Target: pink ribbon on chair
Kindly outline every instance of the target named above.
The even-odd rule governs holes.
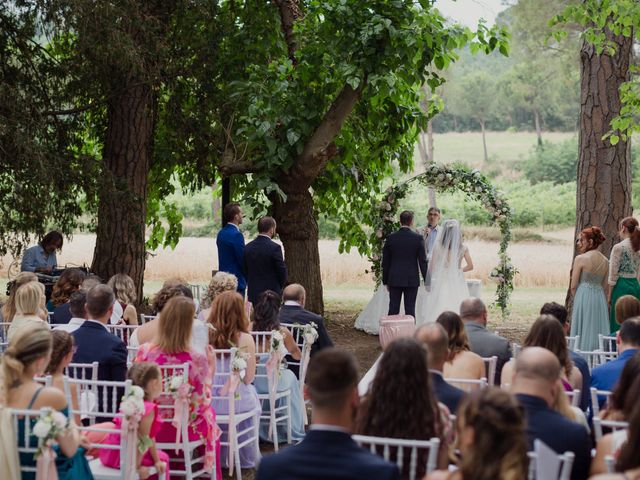
[[[124,458],[128,460],[127,466],[124,466],[125,472],[125,478],[136,478],[137,470],[136,471],[137,459],[137,446],[138,442],[137,429],[139,421],[136,415],[129,418],[125,416],[123,418],[121,428],[121,435],[125,435],[125,440],[126,450]]]
[[[220,396],[228,396],[235,393],[240,383],[240,374],[236,371],[232,371],[229,377],[225,383],[222,387],[220,391]]]
[[[56,454],[50,445],[44,445],[41,452],[36,461],[36,480],[59,480],[55,463]]]
[[[299,371],[302,376],[302,372],[306,372],[308,365],[310,361],[310,348],[306,348],[308,349],[304,349],[304,353],[300,363],[300,369]],[[308,418],[305,400],[304,397],[304,384],[300,382],[300,387],[301,393],[300,397],[301,399],[303,416],[304,420],[304,425],[308,425]]]
[[[265,365],[267,373],[269,385],[269,389],[270,403],[274,402],[275,394],[277,391],[278,379],[277,377],[279,369],[283,356],[277,351],[272,352]],[[268,433],[268,438],[271,438],[273,429],[272,421],[271,423],[270,421]],[[271,404],[271,409],[275,408],[275,405]]]
[[[189,384],[182,384],[178,389],[176,397],[174,401],[174,416],[171,424],[176,428],[176,444],[179,444],[181,439],[181,433],[185,420],[185,413],[188,413],[189,409],[189,396],[190,388]]]
[[[235,428],[235,394],[241,382],[240,372],[236,371],[231,371],[229,376],[225,383],[220,390],[220,396],[229,396],[229,403],[228,412],[229,418],[228,437],[229,447],[228,445],[227,465],[226,465],[229,470],[229,476],[233,476],[234,467],[234,463],[232,460],[236,441]]]

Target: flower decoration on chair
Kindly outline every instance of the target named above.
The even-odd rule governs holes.
[[[316,322],[311,322],[303,326],[303,338],[306,343],[310,346],[314,344],[318,337],[317,326]]]
[[[442,165],[433,163],[429,165],[425,172],[399,184],[389,187],[385,192],[382,200],[376,203],[374,207],[378,213],[378,218],[370,237],[372,270],[376,280],[376,286],[380,285],[382,277],[381,261],[382,249],[387,236],[399,228],[398,215],[399,203],[408,193],[412,184],[416,183],[442,191],[463,191],[469,198],[480,202],[491,215],[493,223],[499,227],[502,237],[498,253],[499,263],[490,276],[497,281],[496,298],[493,305],[501,309],[503,319],[509,315],[510,303],[510,295],[513,289],[513,281],[517,271],[512,264],[507,252],[508,245],[511,239],[511,209],[503,196],[478,169],[473,170],[461,165]]]
[[[185,413],[189,413],[189,401],[193,387],[187,382],[186,383],[183,374],[178,374],[171,377],[168,390],[172,395],[174,399],[174,416],[171,424],[176,428],[176,443],[180,443],[181,431],[186,418]]]
[[[55,443],[58,436],[64,434],[69,427],[69,419],[62,413],[46,407],[42,412],[38,420],[33,427],[33,433],[38,439],[38,449],[35,454],[36,460],[36,480],[57,480],[57,472],[55,462],[56,454],[52,448]]]

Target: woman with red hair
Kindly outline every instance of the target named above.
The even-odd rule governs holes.
[[[621,296],[630,295],[640,299],[640,285],[638,281],[638,275],[640,271],[640,229],[638,221],[632,217],[626,217],[620,223],[619,235],[622,240],[612,248],[610,257],[609,276],[608,282],[610,286],[609,295],[608,299],[611,306],[610,321],[610,332],[617,332],[620,327],[615,318],[615,306],[617,301]]]
[[[608,260],[597,248],[606,240],[599,227],[592,226],[584,229],[580,233],[577,240],[580,254],[575,257],[572,272],[571,291],[574,296],[571,323],[571,336],[579,335],[578,350],[591,351],[597,349],[599,344],[598,334],[609,334],[608,309],[605,293],[607,284]]]

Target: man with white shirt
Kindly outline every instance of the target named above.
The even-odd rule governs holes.
[[[98,375],[98,380],[117,381],[126,381],[127,369],[127,349],[123,341],[107,329],[107,325],[113,312],[114,296],[113,290],[108,285],[100,284],[90,289],[86,294],[86,310],[88,318],[79,328],[72,333],[77,349],[73,357],[73,363],[91,363],[95,361],[99,362]],[[103,405],[102,400],[103,389],[100,389],[98,396],[98,405]],[[118,394],[115,398],[120,399],[122,395]],[[111,398],[111,392],[105,392]],[[108,420],[98,419],[99,422]]]
[[[336,349],[326,349],[318,354],[310,363],[306,379],[305,396],[310,399],[312,406],[312,424],[306,436],[299,444],[287,447],[276,454],[265,456],[260,463],[256,476],[257,480],[351,479],[356,480],[395,480],[400,478],[398,468],[394,465],[358,446],[351,437],[353,423],[359,402],[357,386],[358,374],[355,358],[350,353]]]
[[[439,223],[441,216],[441,210],[435,207],[431,207],[428,211],[427,216],[427,225],[423,229],[423,235],[425,239],[425,245],[427,257],[429,259],[431,258],[431,254],[435,245],[435,243],[439,230]]]
[[[86,301],[86,292],[82,290],[78,290],[70,295],[69,304],[69,310],[72,317],[67,324],[60,324],[54,327],[53,330],[62,330],[71,333],[77,330],[81,326],[83,325],[87,317],[85,305]]]
[[[272,217],[266,216],[259,219],[258,224],[258,236],[246,245],[244,251],[244,270],[247,282],[247,299],[256,306],[260,294],[265,291],[270,290],[280,295],[287,280],[287,269],[283,258],[282,247],[272,239],[276,232],[276,222]]]

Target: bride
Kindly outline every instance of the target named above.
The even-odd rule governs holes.
[[[461,302],[470,295],[463,273],[473,270],[473,263],[467,248],[462,242],[462,236],[459,222],[455,220],[447,220],[443,224],[437,237],[428,269],[427,280],[425,287],[428,293],[421,306],[421,310],[418,318],[423,321],[419,323],[433,323],[443,311],[452,311],[458,313]],[[463,258],[465,262],[464,268],[462,265]]]

